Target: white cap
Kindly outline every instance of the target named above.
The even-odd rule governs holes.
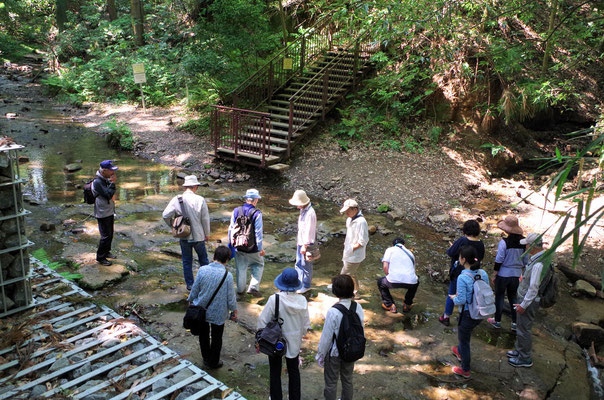
[[[526,238],[520,240],[520,244],[527,245],[535,244],[537,246],[542,246],[543,244],[541,235],[537,233],[529,233]]]
[[[340,213],[344,213],[350,208],[359,208],[358,204],[355,200],[351,199],[347,199],[344,203],[342,209],[341,207]]]
[[[185,176],[183,187],[189,187],[196,186],[200,186],[200,184],[198,181],[197,177],[194,175],[187,175],[189,176]]]

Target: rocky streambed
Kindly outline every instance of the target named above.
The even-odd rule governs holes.
[[[63,270],[83,275],[78,280],[96,299],[139,323],[154,335],[198,365],[202,366],[198,342],[180,327],[187,294],[183,282],[179,247],[161,219],[161,212],[171,197],[180,190],[182,171],[107,148],[102,138],[71,119],[87,112],[56,104],[40,96],[38,89],[27,85],[25,79],[9,80],[0,76],[0,115],[12,115],[0,122],[1,129],[28,148],[20,170],[28,180],[24,190],[32,214],[26,218],[28,236],[54,260],[67,260]],[[504,317],[503,330],[492,330],[485,322],[476,329],[473,341],[473,380],[460,381],[449,373],[456,360],[449,350],[456,342],[456,327],[445,328],[437,321],[444,304],[448,261],[444,252],[458,232],[451,228],[445,231],[405,219],[393,212],[389,215],[367,212],[366,216],[373,232],[361,275],[361,303],[366,312],[366,331],[369,342],[367,356],[356,364],[355,391],[359,399],[488,398],[559,398],[588,399],[598,395],[591,386],[584,355],[579,345],[570,339],[574,334],[584,346],[594,340],[596,357],[604,357],[603,304],[596,291],[570,281],[561,273],[561,296],[555,308],[540,311],[534,331],[535,363],[534,368],[517,370],[508,365],[504,352],[513,346],[514,336],[509,329],[509,320]],[[265,217],[266,268],[261,286],[262,298],[247,297],[238,303],[240,318],[238,323],[226,322],[223,352],[225,367],[211,373],[250,399],[266,398],[268,390],[268,363],[265,356],[256,354],[253,348],[253,333],[256,319],[267,297],[274,292],[273,280],[282,269],[293,264],[297,213],[287,202],[291,193],[276,180],[250,178],[249,174],[221,171],[212,166],[193,170],[204,184],[199,193],[207,199],[211,215],[210,251],[225,240],[230,211],[241,203],[241,196],[248,187],[257,187],[263,195],[260,205]],[[302,355],[303,398],[308,399],[322,398],[322,371],[313,360],[320,334],[323,314],[336,300],[326,288],[331,276],[339,272],[345,219],[338,214],[338,205],[319,197],[312,197],[319,223],[319,237],[322,243],[322,258],[317,264],[309,305],[313,328],[304,341]],[[421,283],[412,312],[406,315],[385,313],[381,308],[375,280],[381,274],[380,257],[396,235],[404,236],[415,254]],[[98,266],[94,261],[98,233],[91,206],[81,203],[81,184],[94,175],[99,160],[114,159],[119,166],[114,251],[119,257],[111,268]],[[485,218],[484,239],[487,246],[487,264],[492,263],[499,236],[492,219]],[[393,291],[398,303],[403,299],[401,291]]]

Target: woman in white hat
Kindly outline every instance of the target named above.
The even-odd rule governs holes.
[[[316,214],[313,208],[310,200],[304,190],[296,190],[289,202],[292,205],[297,207],[300,211],[298,222],[297,247],[295,268],[298,273],[299,278],[303,283],[303,288],[297,292],[304,293],[310,290],[311,286],[313,267],[312,257],[307,257],[307,249],[316,242]]]

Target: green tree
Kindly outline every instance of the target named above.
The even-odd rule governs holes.
[[[131,0],[131,10],[132,24],[135,41],[137,46],[142,46],[145,44],[143,35],[144,31],[144,19],[143,0]]]

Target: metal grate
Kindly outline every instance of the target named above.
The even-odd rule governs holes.
[[[67,397],[86,400],[133,399],[143,397],[147,400],[169,399],[186,400],[218,398],[232,400],[245,398],[156,340],[133,323],[106,306],[94,304],[90,295],[33,257],[29,260],[32,267],[32,279],[33,303],[19,321],[24,321],[31,334],[25,341],[0,350],[0,399],[15,399]]]

